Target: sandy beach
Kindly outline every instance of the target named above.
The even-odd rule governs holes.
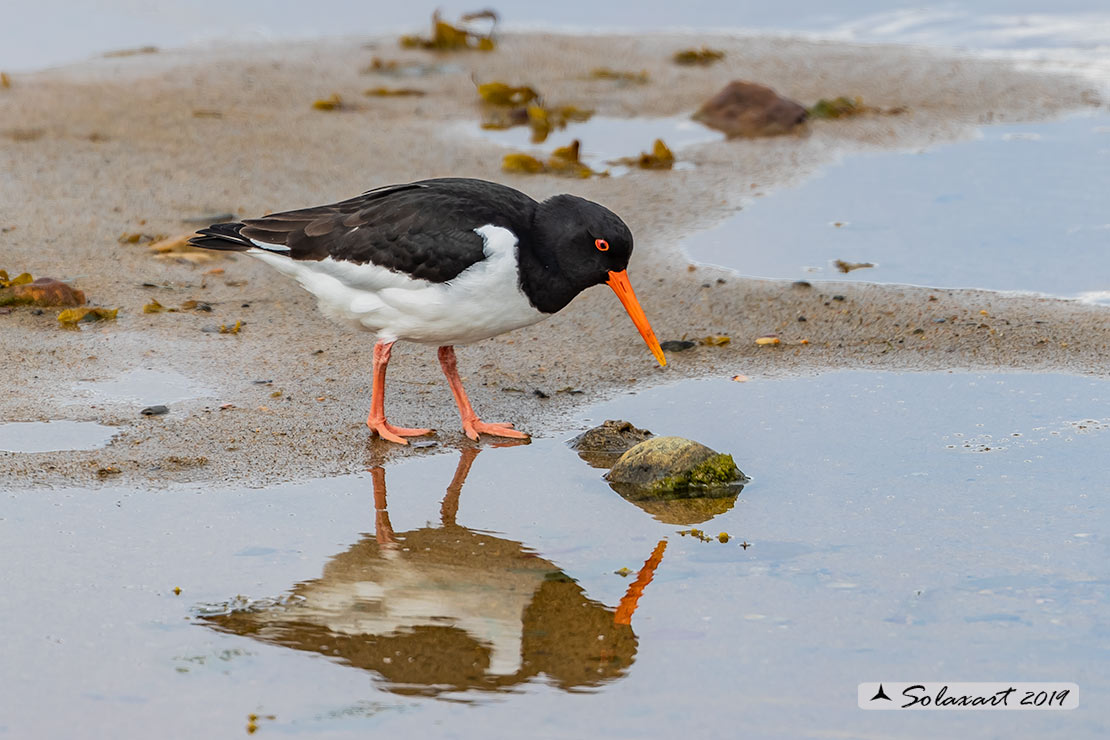
[[[489,421],[511,420],[537,438],[568,433],[576,408],[628,390],[698,376],[762,378],[839,369],[1050,371],[1107,376],[1110,336],[1107,308],[1035,296],[883,285],[749,280],[715,268],[690,265],[679,246],[684,238],[844,157],[864,151],[903,150],[970,136],[982,124],[1035,120],[1104,104],[1091,84],[1081,79],[1015,68],[1007,63],[903,47],[861,46],[759,37],[609,36],[504,35],[496,52],[442,55],[399,49],[394,38],[135,55],[13,77],[0,94],[0,269],[67,280],[86,292],[91,304],[121,309],[117,320],[69,331],[59,328],[53,309],[37,315],[22,307],[0,317],[0,420],[93,420],[120,430],[111,445],[94,451],[0,455],[0,487],[33,483],[95,485],[107,469],[113,479],[154,487],[180,481],[254,485],[358,471],[379,460],[467,445],[431,347],[398,344],[390,368],[389,413],[397,423],[437,427],[438,447],[413,450],[368,439],[370,337],[333,326],[316,311],[312,297],[259,262],[242,256],[195,263],[155,259],[143,244],[120,243],[120,234],[184,235],[215,214],[247,216],[346,198],[375,186],[437,176],[472,176],[505,182],[540,199],[566,191],[603,203],[626,219],[637,240],[629,275],[660,340],[728,336],[730,343],[679,352],[660,370],[608,290],[591,290],[547,322],[459,350],[460,368],[476,408]],[[813,123],[805,135],[698,145],[680,152],[693,169],[584,180],[503,174],[499,146],[460,131],[480,117],[473,80],[530,84],[553,102],[577,105],[614,118],[687,114],[733,78],[757,81],[805,104],[837,95],[861,96],[871,106],[907,108],[905,114]],[[211,394],[175,403],[165,416],[143,417],[134,404],[81,400],[75,382],[113,379],[138,367],[173,371],[211,389]],[[404,80],[361,71],[376,57],[442,65],[430,74]],[[724,62],[707,68],[678,67],[669,61],[674,51],[703,43],[726,51]],[[600,65],[648,72],[650,84],[625,86],[588,77]],[[151,299],[172,308],[194,299],[211,305],[211,312],[143,313]],[[361,91],[382,85],[420,88],[425,97],[370,98]],[[336,93],[352,105],[348,110],[316,111],[312,102]],[[757,346],[754,339],[773,332],[782,339],[778,346]],[[775,244],[736,244],[737,253],[775,248]],[[242,322],[236,335],[205,331]],[[630,141],[628,156],[651,146]],[[743,404],[743,383],[728,403]]]

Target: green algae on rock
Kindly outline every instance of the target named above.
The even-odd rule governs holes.
[[[745,476],[737,467],[731,455],[719,453],[699,443],[684,438],[671,436],[654,438],[638,444],[623,454],[605,478],[626,498],[659,498],[715,496],[725,494],[730,485],[744,480]]]

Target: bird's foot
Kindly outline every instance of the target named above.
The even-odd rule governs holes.
[[[375,433],[383,439],[392,442],[405,445],[409,443],[404,437],[421,436],[429,434],[434,430],[426,428],[413,428],[397,427],[388,423],[384,417],[377,419],[372,417],[367,419],[367,426]]]
[[[522,439],[528,439],[529,435],[521,431],[514,429],[512,423],[486,423],[477,418],[463,421],[463,430],[467,437],[477,442],[480,434],[509,438]]]

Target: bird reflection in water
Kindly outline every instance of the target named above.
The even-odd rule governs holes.
[[[295,585],[289,597],[276,601],[238,603],[200,617],[208,626],[268,643],[316,653],[377,674],[388,689],[397,693],[434,695],[467,690],[502,691],[543,676],[550,683],[568,691],[590,689],[623,676],[634,661],[638,640],[630,625],[638,600],[663,556],[666,541],[659,542],[618,607],[612,608],[587,597],[579,585],[555,565],[519,543],[456,524],[460,492],[479,449],[465,448],[441,506],[441,524],[396,534],[388,517],[384,468],[371,468],[376,510],[374,536],[367,536],[326,563],[322,577]]]

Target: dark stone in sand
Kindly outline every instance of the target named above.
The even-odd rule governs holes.
[[[166,405],[155,405],[142,409],[141,414],[147,416],[153,416],[166,414],[170,411]]]
[[[661,347],[664,351],[675,352],[680,352],[692,348],[696,346],[696,342],[683,340],[669,340],[661,343]]]
[[[636,445],[621,456],[606,477],[622,496],[631,500],[646,499],[664,499],[680,497],[709,497],[727,495],[730,483],[743,482],[744,477],[730,455],[719,453],[694,441],[678,437],[656,437]]]
[[[654,437],[650,431],[637,428],[629,422],[621,420],[607,420],[601,425],[586,431],[570,441],[570,446],[579,452],[580,457],[593,467],[602,468],[609,468],[628,450],[639,443]]]
[[[744,81],[733,81],[701,106],[692,117],[707,126],[724,132],[729,138],[773,136],[791,133],[806,122],[807,114],[805,107],[796,102],[780,96],[769,87]]]

